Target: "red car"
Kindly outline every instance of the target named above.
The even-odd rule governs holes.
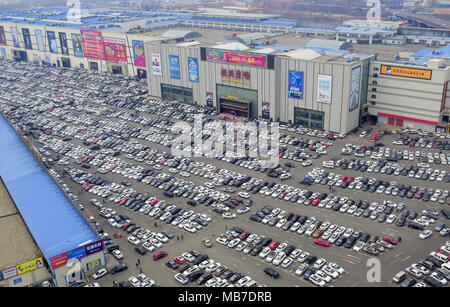
[[[341,179],[343,181],[345,181],[349,178],[346,176],[342,176]]]
[[[280,242],[278,241],[273,241],[268,247],[272,250],[276,249],[280,244]]]
[[[314,199],[311,205],[313,206],[317,206],[320,202],[322,200],[318,199]]]
[[[329,242],[326,240],[318,238],[319,239],[315,239],[314,242],[315,244],[323,246],[328,247],[330,246],[330,242]]]
[[[390,236],[385,236],[381,239],[384,241],[391,244],[396,245],[397,243],[397,241],[393,238]]]
[[[155,260],[155,261],[160,259],[166,256],[167,256],[167,252],[165,251],[159,251],[153,254],[153,260]]]
[[[251,233],[249,232],[244,232],[240,234],[239,238],[242,240],[246,240],[247,238]]]
[[[348,183],[350,183],[354,181],[354,177],[348,177],[346,181]]]
[[[186,261],[182,256],[176,256],[175,258],[174,256],[174,261],[181,265],[187,262]]]

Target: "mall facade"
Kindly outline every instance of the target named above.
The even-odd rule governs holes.
[[[289,123],[293,123],[320,130],[326,130],[345,134],[358,127],[367,115],[360,110],[368,110],[366,105],[368,73],[371,56],[359,54],[345,54],[329,50],[320,53],[311,49],[303,48],[285,52],[267,48],[247,48],[236,41],[212,46],[186,42],[180,43],[163,41],[154,41],[145,43],[145,52],[148,74],[149,94],[160,98],[217,109],[220,113],[240,119],[261,118]]]

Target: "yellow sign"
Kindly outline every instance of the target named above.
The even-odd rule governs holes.
[[[43,267],[43,262],[42,258],[38,258],[30,261],[16,266],[17,273],[18,275],[23,274],[30,271],[34,270],[38,268]]]
[[[393,66],[385,65],[381,65],[381,74],[386,75],[414,78],[418,79],[422,79],[431,80],[432,71],[430,70],[421,69],[404,67]]]
[[[93,261],[88,263],[87,266],[88,270],[90,271],[94,269],[101,264],[99,259],[97,259]]]
[[[247,85],[250,85],[250,81],[238,80],[225,77],[222,77],[221,79],[222,81],[231,82],[239,83]]]

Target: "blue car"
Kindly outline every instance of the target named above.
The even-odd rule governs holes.
[[[315,270],[311,268],[308,268],[304,274],[303,278],[306,280],[309,280],[310,276],[314,274],[315,272]]]

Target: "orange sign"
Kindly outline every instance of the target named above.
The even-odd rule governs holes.
[[[385,65],[381,65],[381,74],[385,75],[389,75],[403,77],[407,77],[411,78],[422,79],[431,80],[432,71],[430,70],[413,68],[403,67]]]

